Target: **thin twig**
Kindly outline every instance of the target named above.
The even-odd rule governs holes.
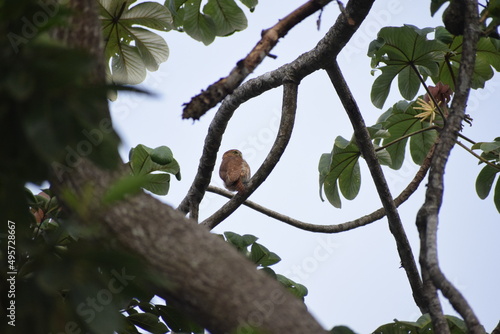
[[[350,0],[345,9],[346,15],[340,14],[336,22],[318,43],[315,48],[303,54],[293,61],[275,70],[245,82],[230,95],[225,98],[210,125],[203,149],[197,173],[187,194],[178,207],[181,212],[188,213],[191,206],[190,202],[200,203],[210,182],[216,159],[223,135],[228,123],[234,112],[242,103],[282,84],[285,76],[291,73],[298,80],[320,69],[323,62],[337,55],[347,43],[359,27],[370,10],[374,0]],[[354,19],[355,25],[350,25],[346,17]]]
[[[322,8],[333,0],[310,0],[279,21],[272,27],[262,31],[262,38],[255,46],[245,58],[240,60],[232,70],[228,76],[220,79],[196,96],[192,98],[190,102],[186,104],[183,113],[183,118],[190,118],[197,120],[210,109],[222,101],[225,97],[233,92],[243,81],[248,75],[252,73],[255,69],[264,59],[278,42],[279,39],[283,37],[295,26],[306,18]]]
[[[465,116],[465,110],[470,90],[474,70],[476,55],[476,48],[480,30],[478,23],[477,6],[477,0],[465,1],[465,25],[461,63],[459,68],[455,95],[452,101],[447,122],[440,133],[439,140],[431,166],[425,201],[418,213],[416,222],[424,245],[421,249],[421,265],[428,272],[434,286],[440,290],[459,314],[463,317],[468,329],[468,333],[477,334],[484,334],[484,329],[465,298],[444,275],[439,266],[437,248],[437,234],[439,218],[438,214],[443,200],[444,174],[447,161],[451,151],[456,142],[458,134],[461,128],[461,124]],[[433,320],[441,322],[443,318],[442,312],[432,312],[431,316]]]
[[[278,133],[271,149],[261,166],[249,181],[244,192],[238,192],[234,197],[211,216],[201,223],[211,229],[215,227],[237,209],[257,188],[267,178],[274,168],[287,147],[289,140],[291,136],[294,124],[297,105],[298,83],[290,81],[284,84],[283,96],[282,115]]]
[[[495,169],[500,170],[500,166],[487,160],[476,153],[474,152],[462,143],[459,141],[456,142],[456,143],[465,150],[472,155],[482,162],[486,164]]]
[[[395,239],[402,265],[406,272],[413,294],[414,299],[417,305],[424,314],[428,309],[423,294],[422,283],[411,248],[394,201],[385,178],[363,118],[355,100],[345,80],[336,60],[332,59],[329,65],[325,68],[350,120],[354,130],[354,134],[361,152],[366,161],[388,219],[389,228]]]
[[[477,143],[473,140],[460,133],[458,133],[458,136],[463,139],[474,145]]]
[[[281,221],[287,224],[306,231],[320,233],[339,233],[351,230],[363,226],[367,225],[381,219],[385,216],[385,210],[383,207],[369,214],[351,221],[337,224],[325,225],[314,224],[305,222],[288,216],[267,208],[252,201],[245,200],[242,204],[257,211],[277,220]],[[407,186],[394,200],[397,207],[404,203],[416,190],[425,176],[429,168],[431,159],[434,149],[432,148],[424,160],[420,168],[417,172],[412,180]],[[232,198],[234,194],[224,189],[209,185],[207,191],[215,193],[228,198]]]

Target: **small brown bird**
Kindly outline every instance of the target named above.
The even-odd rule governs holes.
[[[229,190],[232,191],[244,192],[246,189],[246,185],[251,175],[250,168],[247,162],[243,159],[242,154],[239,150],[233,149],[224,153],[221,164],[219,172],[220,177],[224,182],[225,187]]]

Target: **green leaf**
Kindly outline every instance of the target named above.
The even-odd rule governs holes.
[[[397,321],[395,323],[391,323],[383,325],[377,328],[372,334],[418,334],[419,332],[419,327],[417,326]]]
[[[452,90],[455,90],[455,81],[458,76],[458,69],[461,62],[463,36],[453,36],[443,27],[436,27],[436,38],[448,45],[449,51],[445,53],[443,61],[439,63],[439,72],[432,75],[432,80],[436,83],[440,81],[444,84],[449,85]],[[497,43],[494,39],[483,37],[478,40],[476,55],[476,59],[472,81],[471,88],[475,89],[484,88],[485,82],[493,77],[494,72],[493,69],[500,72],[500,51]]]
[[[264,272],[268,275],[272,277],[273,279],[277,279],[277,278],[276,274],[274,270],[268,267],[263,267],[257,270]]]
[[[427,326],[430,324],[432,327],[432,320],[429,313],[426,313],[419,317],[416,322],[419,327],[422,328],[425,326]]]
[[[172,151],[166,146],[161,146],[154,149],[153,150],[150,154],[152,161],[161,165],[166,165],[170,163],[174,160]]]
[[[112,81],[121,84],[131,84],[133,85],[141,83],[146,77],[146,68],[139,51],[137,47],[130,46],[125,44],[120,45],[120,50],[112,59],[111,65],[112,75]]]
[[[146,78],[146,70],[156,71],[161,63],[167,60],[169,53],[168,47],[164,39],[146,28],[167,31],[173,28],[173,18],[167,8],[155,2],[144,2],[130,8],[128,7],[136,1],[104,0],[98,0],[105,44],[105,55],[108,63],[111,58],[111,68],[106,68],[111,81],[122,84],[138,84]]]
[[[256,242],[252,244],[250,255],[250,259],[256,264],[265,267],[278,263],[282,259],[278,255],[274,253],[269,251],[266,247]]]
[[[253,12],[258,3],[258,0],[240,0],[243,4],[249,8],[251,12]]]
[[[232,232],[224,232],[224,235],[227,241],[228,242],[236,247],[236,248],[241,249],[245,249],[249,246],[253,244],[258,238],[252,235],[246,234],[242,236],[236,233]]]
[[[214,22],[212,18],[200,12],[201,0],[189,0],[185,2],[184,10],[184,14],[183,27],[186,33],[194,39],[202,42],[206,45],[211,44],[214,40],[216,36],[216,27]]]
[[[341,208],[341,200],[337,182],[337,180],[334,181],[334,182],[329,179],[325,181],[324,186],[324,191],[327,198],[330,204],[331,204],[336,208]]]
[[[496,151],[498,153],[500,158],[500,142],[498,139],[497,141],[491,142],[485,142],[475,143],[480,145],[477,148],[479,148],[485,152],[492,152]],[[475,149],[476,148],[474,144],[473,149]]]
[[[180,167],[176,160],[175,160],[171,151],[168,147],[163,146],[153,149],[141,144],[131,149],[129,155],[129,165],[133,175],[145,175],[146,177],[143,186],[146,189],[157,195],[165,195],[168,193],[170,184],[170,174],[174,174],[179,181],[180,179]]]
[[[168,31],[172,29],[172,25],[173,19],[169,11],[165,7],[158,3],[154,2],[144,2],[136,5],[128,10],[124,11],[119,22],[128,26],[138,25],[161,31]]]
[[[143,186],[147,183],[147,176],[141,175],[128,175],[113,183],[103,196],[102,201],[105,206],[112,203],[123,199],[128,196],[133,195],[139,192]]]
[[[150,313],[135,313],[137,314],[132,314],[127,317],[133,324],[152,333],[157,334],[162,334],[168,332],[167,326],[161,322],[160,322],[158,317]]]
[[[277,274],[277,280],[290,292],[294,295],[304,301],[304,297],[308,294],[308,291],[306,287],[301,284],[297,283],[290,279],[280,274]]]
[[[476,185],[476,191],[480,199],[484,199],[488,196],[495,178],[499,170],[492,167],[493,166],[486,165],[480,172],[477,177],[475,187]]]
[[[349,328],[345,326],[334,326],[330,331],[331,334],[357,334]]]
[[[180,167],[176,160],[174,159],[170,162],[164,165],[157,163],[152,160],[151,155],[154,154],[157,160],[162,153],[164,158],[168,158],[167,156],[168,154],[164,148],[158,148],[158,152],[154,150],[141,144],[131,150],[129,155],[130,159],[130,166],[134,174],[147,174],[152,172],[159,171],[165,172],[176,175],[177,178],[180,179]]]
[[[152,72],[158,70],[160,64],[164,62],[168,59],[169,55],[169,49],[164,39],[158,35],[148,30],[141,28],[130,28],[129,30],[135,41],[136,46],[138,50],[144,65],[146,69]]]
[[[382,141],[384,146],[395,141],[404,136],[429,127],[429,122],[422,122],[416,117],[417,111],[413,109],[415,102],[408,104],[395,104],[392,108],[392,114],[383,122],[384,126],[389,132],[390,136]],[[417,164],[421,164],[437,138],[437,133],[434,129],[416,134],[410,137],[410,151],[413,161]],[[409,138],[405,138],[394,143],[386,148],[391,158],[391,164],[388,166],[396,170],[401,168],[404,161],[406,150],[406,145]]]
[[[350,200],[356,197],[359,192],[361,181],[359,162],[358,162],[360,155],[359,149],[355,143],[347,141],[347,140],[339,136],[335,141],[334,147],[331,154],[332,158],[328,171],[324,179],[323,185],[325,192],[325,194],[332,205],[336,207],[340,207],[340,199],[338,196],[337,184],[342,194],[345,198]]]
[[[392,164],[392,160],[391,156],[387,150],[385,149],[381,150],[376,151],[376,155],[380,164],[382,165],[391,166]],[[375,146],[376,149],[379,147]]]
[[[161,317],[172,331],[178,333],[203,333],[204,331],[202,327],[198,325],[181,312],[176,308],[172,306],[168,305],[156,305],[157,308]]]
[[[495,188],[494,199],[494,203],[498,212],[500,213],[500,177],[497,181]]]
[[[464,334],[468,333],[467,327],[464,321],[464,320],[461,319],[457,317],[449,315],[445,315],[446,319],[450,328],[450,332],[453,334]]]
[[[418,134],[411,136],[410,141],[410,152],[413,162],[418,165],[422,164],[429,151],[436,141],[438,137],[438,134],[436,130],[428,130],[430,131],[421,132]],[[418,129],[423,129],[429,126],[429,124],[425,122],[420,122],[420,124],[416,124],[413,128]]]
[[[241,9],[236,4],[234,0],[209,0],[207,4],[204,7],[203,12],[211,17],[215,25],[215,32],[217,36],[225,36],[233,33],[236,31],[244,30],[247,26],[247,20],[245,15]]]
[[[431,4],[430,8],[431,16],[435,16],[434,15],[444,3],[450,1],[448,0],[431,0]]]
[[[400,92],[405,99],[410,100],[414,98],[418,92],[420,85],[420,77],[425,78],[428,74],[432,74],[436,75],[438,71],[438,62],[443,59],[445,53],[448,49],[446,45],[436,40],[427,40],[426,35],[434,30],[430,28],[420,29],[413,26],[406,25],[402,27],[386,27],[381,29],[376,40],[370,44],[368,54],[372,59],[372,67],[379,69],[383,72],[375,81],[372,87],[371,98],[374,105],[379,108],[382,108],[388,96],[393,79],[398,75],[398,85]],[[379,66],[380,62],[385,63],[385,66]]]
[[[164,195],[168,194],[170,183],[170,175],[165,173],[160,173],[156,174],[149,174],[145,175],[146,180],[142,186],[145,189],[157,195]]]
[[[322,189],[325,179],[329,172],[330,168],[331,159],[331,155],[330,153],[326,153],[321,155],[320,160],[318,165],[319,177],[319,193],[321,201],[324,201],[322,194]]]

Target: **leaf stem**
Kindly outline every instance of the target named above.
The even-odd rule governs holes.
[[[427,93],[427,94],[431,100],[432,100],[444,122],[446,125],[446,118],[443,112],[440,107],[435,98],[431,93],[423,78],[422,77],[416,67],[412,62],[411,64],[411,68],[413,69]]]
[[[433,130],[438,130],[441,128],[440,127],[436,125],[432,125],[430,126],[407,134],[388,143],[375,149],[376,152],[380,151],[399,142],[412,136],[426,131]]]
[[[500,166],[487,160],[479,155],[463,144],[459,141],[456,141],[456,143],[472,155],[478,159],[482,162],[498,170],[500,170]]]

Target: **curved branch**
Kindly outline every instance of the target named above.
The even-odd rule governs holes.
[[[439,289],[450,302],[455,309],[463,318],[468,328],[468,333],[484,333],[484,330],[469,304],[463,296],[444,275],[439,266],[437,250],[437,230],[439,220],[438,216],[443,197],[444,172],[449,155],[456,142],[458,134],[461,128],[461,124],[465,116],[465,111],[475,66],[476,48],[480,30],[478,23],[478,16],[477,11],[478,5],[476,0],[465,1],[465,27],[464,31],[462,61],[459,68],[455,95],[452,102],[447,122],[441,132],[435,155],[431,163],[428,186],[424,203],[418,212],[416,222],[419,229],[422,244],[420,260],[422,267],[427,270],[434,286]],[[442,317],[442,314],[431,314],[434,322],[435,317]]]
[[[355,100],[345,80],[336,60],[334,58],[325,68],[351,122],[358,145],[362,155],[366,161],[388,219],[389,228],[395,239],[402,266],[405,270],[412,290],[414,299],[417,305],[423,313],[426,313],[428,307],[423,294],[422,283],[410,245],[405,232],[395,203],[391,194],[378,159],[368,131],[362,116]]]
[[[248,75],[252,73],[255,69],[263,60],[277,43],[279,39],[283,37],[295,26],[306,18],[322,8],[333,0],[310,0],[289,14],[272,27],[262,31],[262,38],[244,59],[241,59],[231,71],[229,75],[212,84],[205,90],[196,96],[192,98],[190,102],[185,104],[182,117],[183,119],[190,118],[197,120],[209,110],[231,93],[239,86]]]
[[[324,225],[313,224],[301,221],[269,209],[252,201],[246,200],[242,204],[275,219],[283,222],[287,224],[306,231],[320,233],[339,233],[347,231],[370,224],[384,217],[385,215],[385,209],[381,208],[369,214],[354,220],[338,224]],[[429,168],[431,159],[434,149],[432,148],[424,160],[419,170],[415,175],[413,179],[408,185],[394,200],[396,206],[398,207],[406,201],[416,190],[427,173]],[[215,193],[228,198],[232,198],[234,194],[221,188],[209,185],[207,191]]]
[[[129,193],[123,200],[117,200],[108,205],[103,205],[102,198],[115,183],[130,173],[125,165],[114,171],[101,169],[83,157],[79,159],[60,175],[53,171],[51,186],[58,198],[65,203],[68,214],[72,214],[83,223],[95,224],[113,246],[126,248],[154,272],[155,282],[163,288],[162,295],[212,333],[241,333],[251,331],[270,333],[327,333],[308,312],[303,302],[285,290],[279,282],[255,270],[255,265],[244,259],[236,249],[169,206],[142,192],[134,195]],[[69,3],[83,9],[70,11],[81,21],[71,20],[64,28],[70,30],[62,36],[70,37],[79,36],[71,40],[80,47],[102,46],[102,36],[94,0],[74,0]],[[84,203],[80,202],[77,210],[67,195],[72,194],[71,198],[77,199],[86,198]],[[109,117],[106,98],[102,97],[103,112]],[[77,315],[83,321],[82,315],[68,308],[67,312]],[[102,51],[95,56],[102,63]],[[98,144],[94,150],[103,150]],[[99,74],[104,78],[104,69]]]
[[[277,163],[284,152],[291,136],[294,124],[297,104],[298,83],[289,81],[284,84],[282,115],[277,137],[269,153],[261,166],[247,184],[246,191],[237,193],[234,197],[211,216],[201,223],[211,229],[212,229],[237,209],[257,188],[269,175]]]
[[[211,123],[206,138],[197,174],[187,194],[178,207],[181,212],[188,213],[193,203],[196,208],[202,200],[211,178],[215,164],[217,152],[220,146],[223,134],[232,115],[237,107],[246,101],[282,84],[287,72],[299,81],[306,76],[320,69],[323,63],[334,57],[339,53],[359,27],[370,10],[374,0],[351,0],[345,7],[345,14],[340,15],[335,23],[326,34],[311,51],[304,53],[291,63],[284,65],[273,71],[264,74],[241,85],[230,95],[225,98]]]
[[[457,141],[456,144],[457,144],[469,153],[482,162],[486,164],[495,169],[500,170],[500,166],[487,160],[476,153],[459,141]]]

